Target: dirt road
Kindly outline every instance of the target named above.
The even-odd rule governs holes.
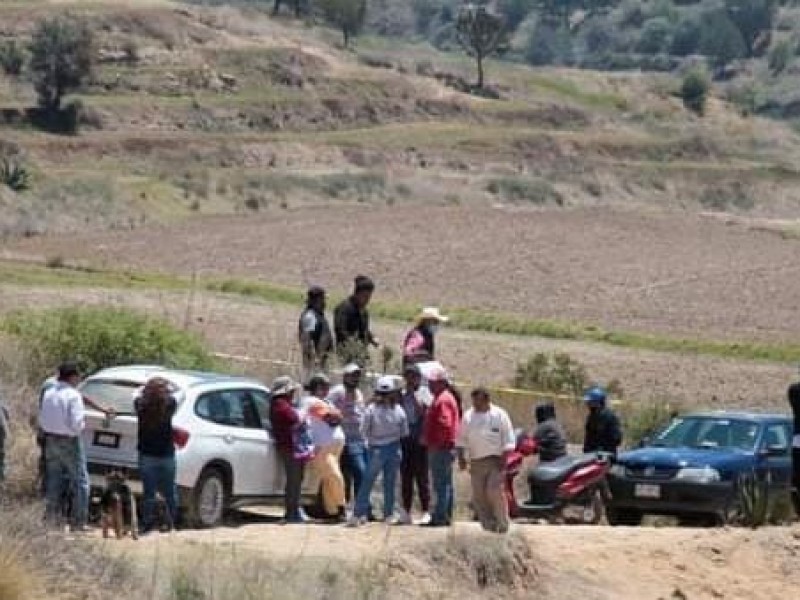
[[[472,598],[477,587],[463,578],[457,582],[440,571],[434,548],[459,546],[464,557],[490,547],[499,556],[504,545],[524,544],[530,547],[526,575],[517,580],[505,597],[536,597],[590,600],[724,599],[731,600],[773,600],[792,597],[800,587],[800,528],[768,528],[755,531],[742,529],[626,528],[566,526],[515,525],[508,541],[480,532],[474,523],[459,523],[450,531],[374,524],[355,530],[340,526],[284,526],[256,518],[234,527],[149,536],[138,542],[106,542],[112,550],[128,552],[143,563],[179,561],[189,553],[202,552],[241,557],[251,553],[285,565],[314,560],[327,564],[362,564],[374,560],[388,561],[391,581],[406,586],[418,586],[421,594],[407,597]]]

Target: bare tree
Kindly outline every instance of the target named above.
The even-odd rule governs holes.
[[[484,86],[484,60],[493,54],[505,51],[508,46],[508,39],[504,19],[499,15],[495,14],[485,7],[468,4],[461,9],[456,22],[456,33],[458,42],[468,55],[476,59],[478,74],[477,88],[481,90]]]

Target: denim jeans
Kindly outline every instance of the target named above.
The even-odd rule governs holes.
[[[178,516],[178,504],[176,478],[176,461],[174,456],[161,457],[139,454],[139,467],[143,490],[142,527],[143,532],[153,528],[156,503],[156,492],[160,493],[164,499],[167,510],[168,525],[173,528]]]
[[[348,502],[356,497],[361,486],[367,467],[367,460],[368,456],[365,442],[352,442],[346,444],[340,457],[340,463],[345,486],[345,495]]]
[[[453,470],[454,455],[452,450],[438,449],[430,449],[428,457],[433,488],[436,497],[431,519],[433,524],[450,524],[452,518],[454,497]]]
[[[383,492],[384,498],[383,515],[386,520],[394,514],[396,482],[402,455],[400,441],[388,444],[369,448],[367,470],[358,492],[354,513],[355,517],[367,517],[370,507],[370,495],[373,487],[379,475],[383,475]]]
[[[89,481],[83,444],[79,437],[58,437],[46,434],[45,440],[46,484],[46,507],[48,520],[57,524],[61,522],[62,508],[62,502],[65,490],[71,487],[72,499],[72,508],[70,519],[73,526],[81,527],[87,525],[89,494]]]

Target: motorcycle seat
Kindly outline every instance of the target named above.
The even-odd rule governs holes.
[[[529,478],[539,482],[554,482],[565,478],[574,471],[597,460],[595,453],[575,456],[565,456],[554,461],[539,463],[530,473]]]

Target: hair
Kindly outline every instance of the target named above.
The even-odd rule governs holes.
[[[72,361],[66,361],[59,366],[57,372],[57,379],[60,381],[67,381],[72,377],[80,374],[80,370],[76,362]]]
[[[152,429],[161,425],[166,419],[168,415],[168,402],[170,399],[170,384],[166,379],[159,377],[155,377],[147,381],[142,391],[139,413],[139,427],[146,429]]]
[[[489,390],[484,387],[475,387],[471,392],[471,398],[480,397],[484,398],[487,400],[491,401],[491,396]]]
[[[375,290],[375,285],[371,278],[361,275],[357,275],[354,280],[354,289],[356,293],[361,292],[371,292]]]

